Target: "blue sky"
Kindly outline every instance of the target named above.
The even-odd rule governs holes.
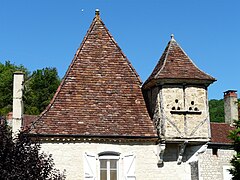
[[[175,39],[199,68],[216,78],[218,81],[209,87],[209,99],[220,99],[223,95],[223,91],[230,89],[234,89],[240,91],[239,75],[238,71],[240,66],[240,34],[240,1],[236,0],[227,1],[227,0],[159,0],[95,0],[33,0],[0,0],[0,62],[3,63],[8,60],[17,65],[22,64],[31,71],[48,67],[57,67],[60,77],[63,77],[76,51],[83,39],[95,15],[95,9],[100,9],[100,15],[105,24],[116,41],[135,68],[143,81],[149,76],[164,50],[173,32]]]

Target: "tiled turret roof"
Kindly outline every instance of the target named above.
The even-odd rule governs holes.
[[[60,85],[51,103],[32,126],[31,133],[58,135],[78,135],[109,136],[152,137],[156,138],[157,136],[154,126],[148,114],[141,90],[141,81],[138,75],[109,32],[100,18],[97,10],[96,15],[85,37]]]
[[[205,84],[209,84],[217,80],[214,79],[214,78],[200,70],[192,61],[183,50],[176,41],[172,34],[172,37],[160,59],[158,63],[150,76],[144,84],[144,88],[153,86],[156,82],[179,82],[177,83],[192,82]]]

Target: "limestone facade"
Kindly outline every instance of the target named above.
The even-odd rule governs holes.
[[[42,144],[42,149],[44,152],[52,154],[57,169],[58,168],[61,170],[66,170],[67,179],[72,180],[80,180],[84,179],[86,166],[88,166],[84,160],[87,153],[93,157],[93,155],[96,162],[94,165],[96,169],[93,169],[94,178],[85,178],[88,179],[99,179],[100,166],[99,161],[99,153],[108,152],[115,152],[119,153],[118,168],[119,171],[118,176],[119,180],[126,178],[125,169],[125,162],[124,158],[129,155],[133,155],[135,159],[134,158],[133,165],[133,172],[132,177],[128,179],[150,180],[155,180],[159,179],[168,180],[191,180],[193,173],[191,170],[190,160],[195,158],[196,154],[195,153],[199,148],[200,146],[191,147],[187,147],[186,150],[188,156],[186,156],[181,164],[177,164],[177,160],[179,147],[180,146],[172,144],[167,145],[166,151],[164,157],[164,167],[157,167],[158,157],[158,145],[151,144],[147,143],[138,143],[134,142],[130,143],[102,143],[72,142],[68,143],[56,142],[52,143],[50,142],[46,142]]]

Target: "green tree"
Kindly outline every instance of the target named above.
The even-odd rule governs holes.
[[[34,114],[36,115],[41,113],[46,107],[50,102],[56,91],[60,83],[60,79],[58,75],[57,70],[56,68],[43,68],[45,69],[38,70],[33,72],[29,80],[26,81],[25,86],[24,99],[25,109],[25,113],[28,114]]]
[[[229,173],[233,175],[233,180],[239,180],[240,178],[240,120],[237,121],[235,121],[234,125],[236,129],[232,130],[229,135],[229,137],[232,141],[233,139],[233,147],[236,152],[236,153],[233,157],[230,162],[232,166],[232,167],[229,171],[231,172]]]
[[[218,100],[214,99],[210,100],[209,101],[209,108],[210,118],[211,122],[225,122],[224,111],[224,100],[222,99]],[[240,99],[238,99],[239,107],[240,110]]]
[[[4,115],[8,114],[7,113],[12,111],[12,105],[13,79],[13,73],[16,71],[24,71],[27,77],[28,73],[27,69],[23,66],[22,65],[18,66],[10,63],[10,61],[6,61],[5,64],[0,63],[0,116]]]
[[[224,103],[223,99],[218,100],[214,99],[213,99],[209,101],[209,108],[210,118],[211,122],[224,122]]]
[[[39,142],[31,140],[26,132],[21,132],[14,140],[11,135],[12,134],[10,128],[7,126],[6,121],[2,120],[0,123],[0,180],[21,180],[25,179],[44,180],[61,180],[65,179],[65,175],[58,170],[54,168],[54,163],[52,157],[40,152],[40,146]]]
[[[40,114],[46,107],[49,103],[53,96],[60,83],[60,79],[57,72],[56,68],[42,68],[44,69],[34,71],[32,74],[22,65],[17,66],[17,65],[10,63],[10,61],[6,61],[5,64],[0,63],[0,80],[1,78],[0,85],[0,116],[4,116],[8,113],[12,111],[12,107],[13,83],[13,75],[15,71],[23,71],[25,74],[25,79],[24,102],[25,114],[29,114],[36,115]]]

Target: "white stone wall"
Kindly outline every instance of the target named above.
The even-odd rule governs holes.
[[[226,180],[222,177],[224,177],[224,173],[225,167],[230,167],[230,163],[229,163],[233,156],[235,152],[233,150],[223,149],[218,149],[217,154],[218,155],[213,155],[212,149],[208,148],[204,154],[199,155],[199,180]]]
[[[86,143],[81,142],[77,143],[42,143],[42,150],[47,153],[52,155],[57,168],[61,170],[66,169],[67,180],[84,180],[84,161],[83,159],[85,152],[97,155],[98,153],[106,151],[112,151],[121,153],[120,156],[119,165],[120,169],[119,180],[125,179],[121,175],[123,171],[122,164],[122,157],[127,154],[132,153],[136,156],[135,163],[135,174],[137,180],[159,180],[157,179],[166,180],[190,180],[190,168],[189,164],[184,162],[178,166],[176,161],[172,161],[164,162],[164,167],[158,167],[157,165],[158,159],[157,154],[158,145],[150,145],[146,144],[140,145],[133,143],[128,145],[124,144],[120,144],[92,143]],[[99,164],[97,164],[97,171],[99,171]],[[176,156],[175,152],[172,156]],[[97,179],[99,179],[99,175],[97,175]]]

